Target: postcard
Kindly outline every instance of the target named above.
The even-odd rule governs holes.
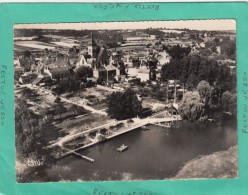
[[[233,194],[244,194],[248,190],[244,184],[248,177],[246,169],[247,135],[247,59],[244,52],[248,50],[247,43],[247,21],[244,17],[248,8],[246,3],[212,3],[208,4],[178,3],[111,3],[29,4],[6,4],[2,6],[3,27],[0,36],[7,47],[1,46],[1,118],[2,132],[0,148],[2,152],[0,156],[3,183],[0,187],[0,194],[43,194],[47,187],[48,194],[93,194],[97,195],[140,194],[144,195],[167,194]],[[171,8],[185,12],[172,13]],[[229,12],[215,12],[218,8]],[[70,15],[63,15],[65,10],[70,11]],[[13,13],[18,8],[24,12]],[[5,188],[12,183],[13,189]],[[209,10],[207,14],[200,10]],[[190,10],[197,10],[193,15]]]

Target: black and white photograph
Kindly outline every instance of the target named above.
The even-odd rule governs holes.
[[[238,178],[237,102],[236,53],[236,21],[231,19],[212,19],[207,20],[144,21],[130,22],[55,23],[15,24],[13,28],[14,34],[13,44],[15,112],[16,181],[20,183],[111,181],[176,180]]]

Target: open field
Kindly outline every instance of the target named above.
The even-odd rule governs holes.
[[[78,48],[79,44],[72,42],[68,42],[61,41],[57,42],[50,42],[52,43],[59,46],[71,48],[71,47],[76,46],[77,46]]]
[[[141,41],[143,42],[136,41],[138,42],[129,42],[122,44],[121,43],[121,47],[134,46],[143,46],[148,44],[152,42],[150,41]]]
[[[162,32],[169,33],[177,33],[179,34],[186,31],[178,30],[169,29],[165,29],[161,31],[164,31]]]
[[[144,45],[136,45],[134,46],[130,46],[116,47],[116,51],[123,51],[138,50],[142,50],[147,47]]]
[[[40,51],[43,49],[35,49],[31,47],[24,46],[20,45],[16,45],[15,43],[14,47],[14,51],[21,51],[19,52],[27,50],[34,51]]]
[[[48,49],[54,49],[55,47],[55,45],[53,44],[46,43],[38,41],[15,41],[14,43],[14,47],[23,46],[21,47],[32,49],[38,49],[43,50],[47,48]]]

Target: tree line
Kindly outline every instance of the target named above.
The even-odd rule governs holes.
[[[68,79],[64,81],[59,81],[56,86],[57,87],[52,88],[52,91],[56,93],[57,94],[61,94],[67,92],[75,92],[79,90],[81,86],[81,81],[77,79],[73,78],[69,78],[71,79]]]
[[[187,92],[184,95],[182,100],[180,104],[179,112],[183,118],[191,120],[196,120],[202,117],[212,117],[216,111],[229,112],[232,114],[236,114],[236,103],[237,99],[236,94],[236,74],[232,73],[228,65],[224,63],[219,64],[215,59],[203,55],[197,54],[191,54],[180,58],[174,57],[169,63],[164,65],[161,70],[161,82],[168,82],[168,80],[176,80],[177,83],[182,85]]]
[[[47,142],[42,130],[43,129],[45,128],[45,124],[43,120],[29,110],[27,105],[24,99],[17,99],[16,101],[15,114],[15,122],[16,144],[16,149],[18,156],[21,160],[24,160],[28,158],[32,158],[33,160],[38,159],[42,159],[44,156],[45,149],[42,148],[42,146],[46,145],[46,141]]]
[[[210,85],[215,87],[216,89],[220,91],[220,94],[228,90],[231,91],[236,89],[236,75],[232,74],[229,67],[224,64],[220,64],[215,60],[205,56],[198,55],[197,53],[193,55],[189,55],[182,58],[183,59],[174,58],[167,64],[164,65],[161,70],[161,81],[165,82],[171,79],[174,80],[178,80],[182,84],[188,89],[191,90],[195,88],[199,82],[203,80],[207,81]]]
[[[192,91],[189,91],[185,93],[181,102],[179,106],[179,113],[182,117],[191,121],[194,121],[200,119],[206,119],[210,117],[212,118],[214,117],[214,113],[221,111],[236,116],[237,110],[237,97],[235,92],[226,91],[222,94],[220,99],[218,98],[218,94],[216,89],[214,87],[210,86],[208,82],[203,80],[199,83],[198,84],[196,90]]]

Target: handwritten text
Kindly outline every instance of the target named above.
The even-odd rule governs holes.
[[[5,108],[5,102],[4,97],[6,94],[6,79],[7,67],[6,65],[2,65],[1,68],[0,75],[1,73],[0,82],[0,95],[1,93],[0,98],[1,96],[0,103],[0,123],[2,127],[4,125],[5,117],[6,119]]]
[[[120,193],[113,191],[105,191],[98,189],[94,189],[93,191],[93,195],[153,195],[152,193],[148,192],[141,191],[137,192],[138,191],[129,192],[123,193],[125,192],[118,192]]]
[[[132,8],[136,9],[149,10],[159,10],[159,6],[158,4],[148,3],[138,3],[134,4],[130,3],[105,3],[107,4],[102,3],[100,4],[95,4],[94,7],[98,9],[127,9]]]
[[[244,133],[248,133],[248,76],[246,72],[244,72],[242,79],[242,87],[243,87],[242,91],[242,95],[244,99],[243,108],[242,126],[242,132]]]

